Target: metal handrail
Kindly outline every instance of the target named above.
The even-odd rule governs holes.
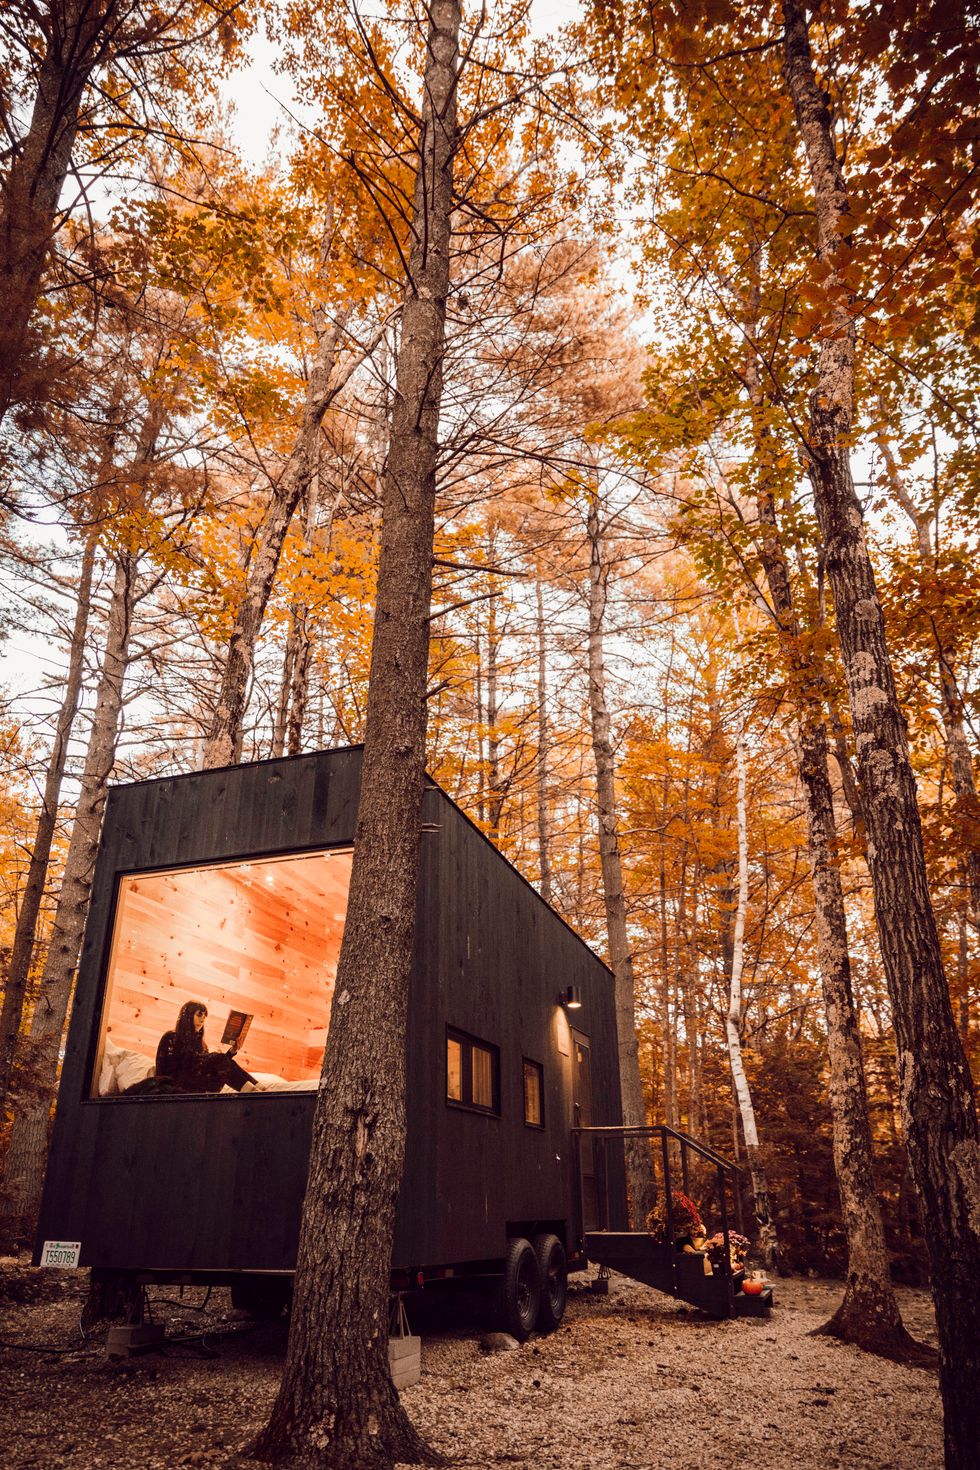
[[[726,1174],[732,1189],[736,1210],[736,1223],[740,1228],[739,1176],[744,1172],[739,1166],[683,1132],[665,1124],[623,1126],[608,1125],[572,1128],[578,1187],[580,1228],[584,1239],[585,1215],[584,1182],[582,1167],[582,1144],[585,1137],[594,1135],[597,1143],[614,1139],[660,1139],[664,1182],[664,1205],[668,1235],[673,1238],[673,1188],[669,1155],[669,1141],[674,1140],[680,1147],[682,1176],[685,1194],[688,1190],[688,1168],[687,1149],[691,1150],[716,1171],[718,1182],[718,1203],[723,1243],[722,1274],[727,1283],[730,1302],[734,1288],[734,1277],[730,1253],[730,1232],[725,1182]],[[677,1282],[677,1266],[674,1260],[672,1273],[676,1292]],[[606,1197],[603,1214],[607,1219],[609,1202]]]
[[[727,1159],[683,1132],[675,1129],[669,1125],[648,1125],[576,1127],[571,1128],[572,1134],[604,1134],[628,1137],[669,1136],[681,1142],[715,1165],[737,1174],[744,1173],[742,1167]]]

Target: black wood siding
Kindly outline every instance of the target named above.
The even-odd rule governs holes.
[[[81,1264],[171,1271],[288,1270],[294,1266],[314,1107],[313,1094],[91,1099],[88,1094],[98,1032],[117,881],[120,873],[351,844],[354,832],[362,753],[354,748],[114,788],[109,798],[61,1083],[38,1238],[82,1241]],[[559,989],[576,983],[584,999],[573,1024],[592,1040],[595,1123],[616,1123],[620,1118],[612,976],[440,790],[426,792],[416,955],[409,1014],[408,1147],[395,1242],[395,1266],[420,1267],[500,1259],[509,1223],[572,1219],[571,1048],[561,1049],[565,1014],[556,1003]],[[501,1117],[449,1108],[444,1098],[447,1024],[494,1044],[500,1051]],[[522,1060],[526,1056],[544,1067],[545,1128],[523,1124]]]

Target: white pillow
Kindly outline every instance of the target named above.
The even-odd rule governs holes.
[[[123,1092],[128,1087],[155,1073],[154,1063],[142,1054],[119,1047],[107,1037],[104,1044],[103,1058],[98,1085],[99,1096],[110,1096]]]
[[[115,1078],[119,1092],[123,1092],[129,1087],[155,1074],[155,1063],[143,1054],[133,1051],[124,1051],[115,1066]]]
[[[304,1079],[288,1081],[277,1074],[269,1074],[254,1072],[252,1074],[260,1090],[279,1091],[316,1091],[319,1084],[319,1077],[310,1079]]]
[[[98,1085],[98,1095],[103,1096],[108,1096],[118,1091],[115,1075],[115,1064],[123,1054],[123,1049],[115,1045],[107,1036],[104,1043],[103,1056]]]

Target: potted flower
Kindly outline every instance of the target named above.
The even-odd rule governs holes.
[[[671,1221],[673,1240],[676,1249],[699,1252],[704,1248],[706,1235],[704,1223],[696,1205],[682,1191],[673,1191],[671,1197]],[[668,1242],[668,1222],[662,1201],[647,1216],[647,1229],[654,1238],[664,1243]]]
[[[744,1271],[745,1263],[750,1247],[750,1242],[745,1236],[735,1232],[728,1232],[730,1266],[733,1274]],[[712,1264],[720,1267],[724,1261],[725,1240],[723,1232],[718,1232],[705,1242]]]

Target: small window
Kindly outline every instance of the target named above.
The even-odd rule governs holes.
[[[472,1101],[474,1106],[490,1109],[494,1107],[494,1057],[492,1051],[475,1043],[472,1048]]]
[[[543,1067],[535,1062],[524,1058],[523,1065],[524,1121],[527,1126],[543,1128]]]
[[[462,1044],[456,1039],[450,1036],[447,1041],[447,1097],[449,1101],[463,1102],[462,1079]]]
[[[499,1115],[499,1053],[496,1047],[457,1032],[447,1031],[447,1052],[446,1095],[448,1103]]]

